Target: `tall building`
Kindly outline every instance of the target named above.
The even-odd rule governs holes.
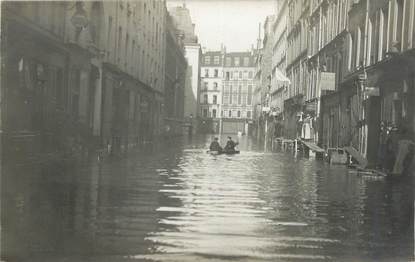
[[[291,82],[286,76],[287,61],[286,57],[287,53],[287,32],[288,10],[288,0],[278,0],[276,3],[276,12],[274,22],[272,25],[272,67],[270,101],[271,114],[274,118],[274,131],[272,135],[278,137],[284,136],[284,118],[283,114],[284,110],[284,102],[287,97],[289,86]]]
[[[342,70],[334,70],[339,83],[334,92],[323,94],[321,101],[322,129],[319,142],[325,147],[352,146],[373,165],[381,164],[386,160],[378,157],[381,150],[385,148],[386,142],[384,138],[393,133],[401,140],[415,140],[415,109],[414,102],[415,43],[415,5],[414,1],[402,0],[367,0],[363,1],[339,1],[348,11],[348,15],[346,24],[344,53],[336,59],[342,58]],[[339,60],[327,59],[326,65],[327,69],[338,67]],[[385,133],[387,128],[392,130],[390,134]],[[396,149],[391,154],[397,155]],[[394,143],[394,149],[399,146]]]
[[[105,60],[103,66],[103,89],[102,93],[103,109],[102,138],[104,144],[109,145],[115,150],[123,151],[132,146],[150,142],[162,133],[162,126],[163,117],[161,116],[163,100],[165,68],[165,22],[166,12],[165,3],[161,1],[146,1],[121,1],[103,2],[105,10],[100,21],[104,28],[101,36],[105,42]]]
[[[204,53],[202,57],[201,70],[201,86],[199,102],[199,113],[202,119],[201,120],[200,131],[206,133],[212,133],[210,132],[219,133],[220,124],[222,95],[223,66],[223,61],[225,52],[223,51],[209,51]]]
[[[307,59],[308,57],[307,42],[309,31],[308,19],[310,10],[310,1],[288,0],[288,7],[287,40],[287,66],[286,70],[287,76],[291,81],[291,84],[288,89],[287,98],[284,103],[284,126],[286,137],[291,138],[296,138],[301,136],[302,124],[304,98],[305,91],[308,84],[308,70]]]
[[[165,74],[164,107],[163,106],[164,116],[164,123],[165,127],[164,134],[166,136],[177,135],[182,134],[183,130],[182,130],[184,122],[184,104],[187,63],[184,53],[183,34],[176,28],[172,18],[169,13],[166,13],[166,37],[165,60]]]
[[[253,93],[255,89],[255,55],[251,52],[231,52],[227,53],[225,46],[219,51],[208,51],[203,54],[202,67],[202,87],[200,93],[200,98],[199,109],[201,116],[200,131],[206,133],[236,133],[241,132],[247,134],[251,131],[253,115]]]
[[[241,132],[247,134],[251,132],[252,127],[253,97],[253,93],[255,89],[255,83],[254,79],[255,71],[255,58],[253,52],[230,52],[224,54],[223,80],[222,84],[223,88],[222,97],[222,103],[221,114],[222,118],[221,133],[234,133]]]
[[[163,94],[165,86],[165,25],[166,9],[164,1],[146,1],[42,2],[7,2],[2,5],[3,53],[7,54],[2,80],[7,87],[25,86],[19,94],[4,90],[5,105],[3,122],[5,129],[36,134],[32,136],[34,144],[45,139],[50,141],[50,148],[59,147],[69,150],[93,152],[98,146],[113,152],[125,151],[131,147],[150,142],[162,133],[162,116]],[[33,92],[42,88],[44,92]]]
[[[308,44],[309,64],[309,84],[304,95],[304,107],[303,126],[301,132],[301,137],[312,141],[325,148],[334,146],[334,141],[326,136],[325,140],[319,138],[322,132],[327,133],[328,129],[322,128],[321,123],[327,121],[328,114],[333,116],[338,115],[335,111],[324,106],[324,114],[321,114],[321,100],[323,95],[330,95],[334,91],[339,89],[339,85],[344,79],[346,69],[347,55],[347,35],[348,13],[351,1],[312,1],[309,9],[313,10],[310,14],[310,32]],[[336,128],[335,132],[342,133],[344,130]]]
[[[188,128],[190,133],[195,133],[198,128],[199,116],[198,109],[200,86],[201,81],[200,77],[200,66],[202,53],[200,45],[194,31],[195,26],[192,22],[189,10],[184,6],[176,6],[168,9],[173,19],[176,28],[181,32],[183,39],[185,50],[185,55],[188,65],[186,76],[185,98],[184,113]]]

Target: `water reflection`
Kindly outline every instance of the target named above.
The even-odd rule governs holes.
[[[2,211],[2,233],[2,248],[5,261],[238,261],[408,261],[413,253],[413,185],[405,181],[374,181],[348,174],[346,168],[339,166],[331,167],[325,164],[280,153],[266,153],[255,151],[255,143],[247,138],[240,138],[241,154],[232,156],[213,156],[205,153],[210,137],[195,137],[190,141],[171,141],[151,154],[134,154],[121,159],[111,159],[99,162],[94,159],[86,166],[78,166],[68,162],[65,166],[15,167],[7,172],[2,184]]]

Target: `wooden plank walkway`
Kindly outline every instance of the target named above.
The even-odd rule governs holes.
[[[368,163],[367,159],[362,156],[357,150],[350,146],[346,147],[343,148],[358,162],[358,163],[361,168],[367,168],[365,167],[369,164]]]
[[[306,146],[311,150],[314,152],[319,153],[323,153],[326,151],[322,148],[321,148],[315,144],[314,143],[301,140],[297,140],[302,143]]]

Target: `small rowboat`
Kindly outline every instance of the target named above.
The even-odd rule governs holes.
[[[211,151],[209,150],[206,152],[212,155],[220,155],[224,154],[229,155],[240,154],[240,151]]]

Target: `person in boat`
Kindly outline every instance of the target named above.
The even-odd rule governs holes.
[[[228,140],[224,149],[227,152],[233,152],[237,151],[235,149],[236,145],[238,145],[238,143],[233,141],[232,139],[233,138],[229,136],[228,139]]]
[[[209,147],[210,151],[215,151],[220,152],[222,151],[222,147],[220,145],[218,141],[218,139],[216,136],[212,142],[211,141],[210,148]]]

